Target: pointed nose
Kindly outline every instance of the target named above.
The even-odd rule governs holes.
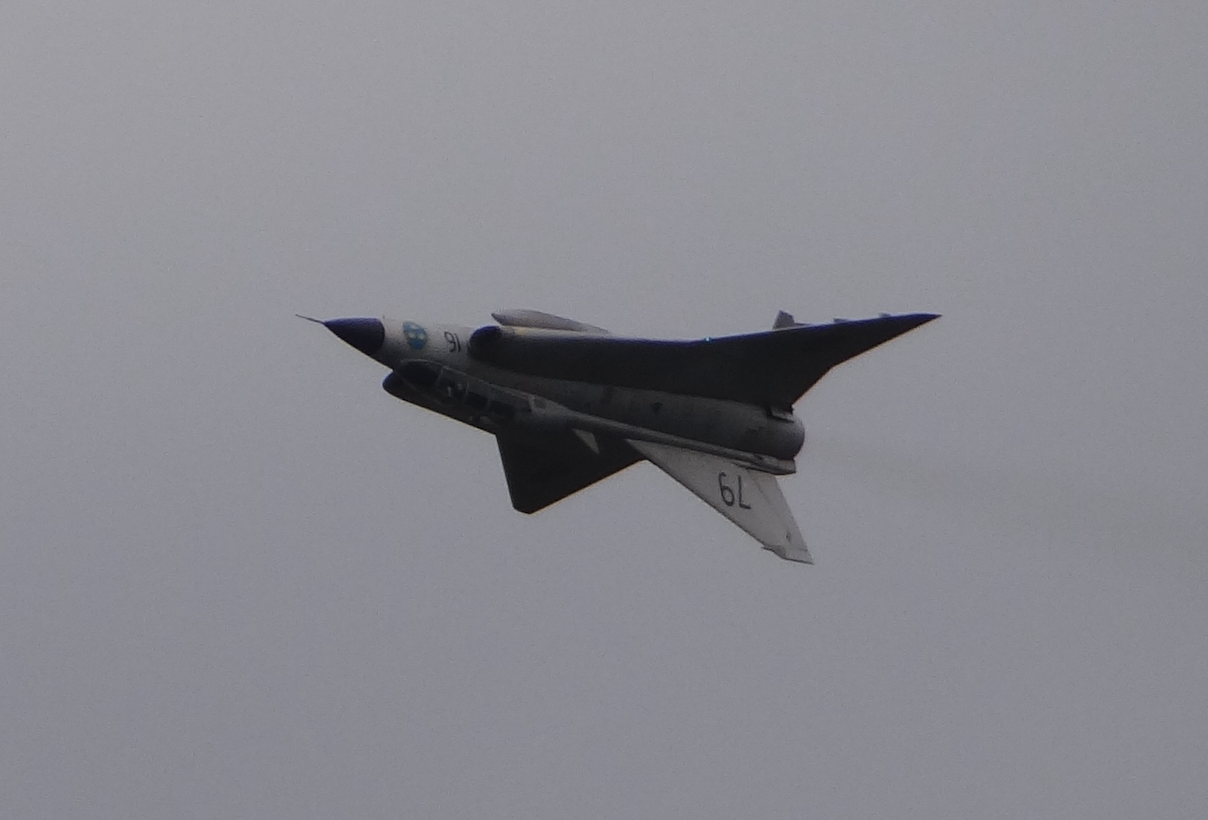
[[[373,356],[382,348],[385,338],[384,326],[380,320],[375,318],[343,318],[330,320],[323,323],[326,327],[342,340],[366,355]]]

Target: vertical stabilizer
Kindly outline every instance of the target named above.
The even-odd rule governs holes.
[[[787,560],[812,564],[812,558],[779,486],[776,476],[739,465],[725,458],[667,445],[630,440],[630,446],[777,555]]]

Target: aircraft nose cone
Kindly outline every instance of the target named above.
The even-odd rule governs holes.
[[[328,329],[341,339],[364,354],[372,356],[378,352],[384,344],[385,336],[384,326],[380,320],[375,318],[344,318],[330,320],[323,323]]]

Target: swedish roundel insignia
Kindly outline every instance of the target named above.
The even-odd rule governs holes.
[[[402,327],[404,336],[409,347],[414,350],[420,350],[424,348],[428,340],[428,335],[425,329],[420,325],[416,323],[408,321],[403,323]]]

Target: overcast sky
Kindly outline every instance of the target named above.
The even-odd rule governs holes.
[[[0,818],[30,818],[1192,818],[1208,807],[1208,9],[1200,2],[466,3],[65,1],[0,7]],[[506,307],[541,308],[629,334],[687,338],[764,329],[782,308],[807,321],[927,310],[945,318],[835,370],[797,405],[810,438],[785,491],[818,564],[781,562],[650,465],[642,464],[530,518],[512,511],[491,439],[388,397],[379,366],[294,314],[375,315],[479,325]]]

